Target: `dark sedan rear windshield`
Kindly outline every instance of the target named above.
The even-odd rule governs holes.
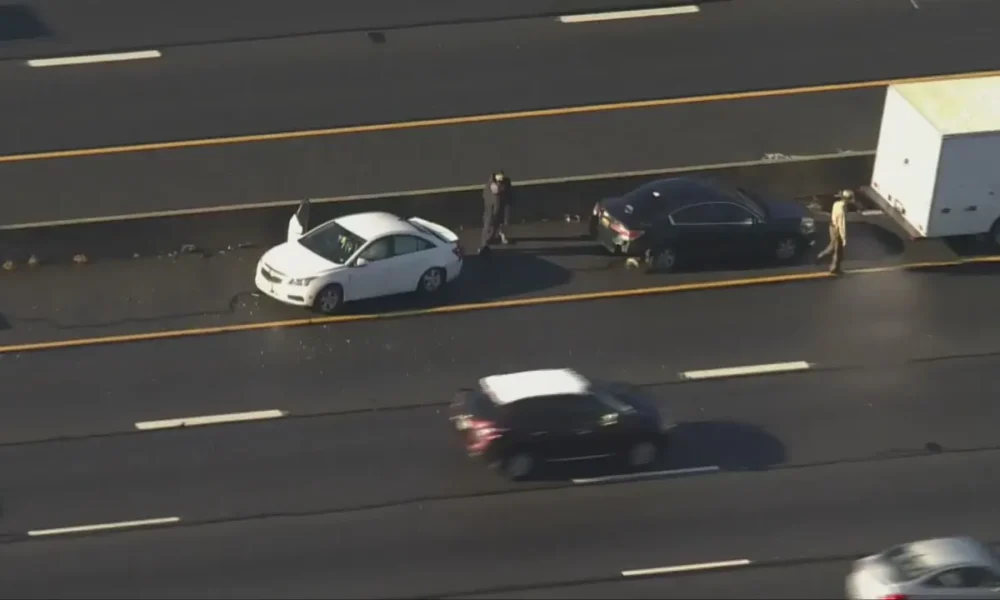
[[[640,218],[645,216],[658,210],[667,200],[663,184],[647,184],[636,189],[623,197],[624,203],[633,206],[633,214]]]
[[[663,195],[654,195],[657,187],[650,184],[639,188],[626,195],[607,201],[607,208],[615,217],[626,222],[646,220],[656,215],[667,200]]]
[[[299,243],[314,253],[329,261],[343,265],[367,241],[333,221],[314,229],[298,239]]]

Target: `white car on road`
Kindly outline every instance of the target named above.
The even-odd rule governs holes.
[[[463,255],[455,233],[442,225],[415,217],[404,219],[388,212],[367,212],[344,216],[326,222],[301,235],[296,215],[292,217],[287,241],[267,251],[257,264],[255,284],[261,292],[283,303],[312,308],[324,314],[335,314],[345,302],[410,292],[436,294],[461,274]]]
[[[850,600],[878,599],[901,600],[921,598],[1000,598],[1000,559],[987,545],[970,537],[962,536],[931,539],[907,543],[893,547],[880,553],[855,561],[846,582],[846,597]]]

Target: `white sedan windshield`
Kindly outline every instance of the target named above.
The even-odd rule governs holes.
[[[309,231],[297,241],[304,247],[325,259],[338,264],[343,264],[368,241],[341,226],[333,221]]]

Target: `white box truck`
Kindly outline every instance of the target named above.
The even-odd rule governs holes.
[[[871,184],[861,190],[890,216],[913,238],[941,238],[988,234],[991,243],[1000,246],[1000,76],[891,84],[887,89]]]

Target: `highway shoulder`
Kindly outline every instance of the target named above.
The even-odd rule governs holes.
[[[93,264],[28,267],[22,264],[15,271],[0,273],[5,288],[0,345],[5,345],[217,327],[238,327],[271,322],[302,322],[317,315],[307,310],[284,306],[256,292],[252,279],[262,248],[239,248],[240,232],[230,234],[231,244],[182,252],[174,251],[172,255],[101,261],[99,256]],[[809,264],[808,257],[797,266],[778,268],[762,263],[739,264],[668,274],[624,269],[624,260],[610,255],[584,239],[586,222],[522,224],[513,228],[514,244],[496,248],[489,258],[468,255],[463,273],[441,301],[422,302],[407,295],[348,305],[345,318],[421,309],[466,311],[476,306],[500,308],[542,298],[560,302],[604,293],[619,294],[679,291],[746,285],[757,279],[807,277],[809,273],[821,273],[820,267]],[[926,246],[911,248],[876,225],[853,224],[848,267],[889,267],[917,259],[927,260]],[[462,246],[472,254],[479,245],[479,230],[471,229],[461,232]],[[935,260],[953,260],[956,256],[940,245],[930,245]],[[140,245],[143,235],[131,236]]]

